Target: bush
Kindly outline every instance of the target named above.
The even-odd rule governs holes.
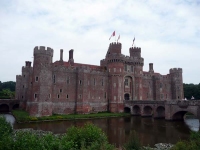
[[[72,126],[72,127],[67,130],[67,133],[65,137],[63,138],[67,141],[71,141],[69,142],[73,144],[73,148],[76,149],[89,149],[100,150],[105,149],[110,150],[115,148],[112,145],[108,144],[106,135],[105,134],[101,129],[97,127],[92,124],[86,124],[85,126],[80,128]]]
[[[5,117],[0,116],[0,139],[3,138],[3,137],[8,135],[12,133],[13,130],[10,124],[10,123],[7,122],[5,118]]]
[[[200,150],[200,132],[196,132],[192,131],[190,134],[190,138],[189,141],[180,141],[175,144],[172,148],[172,150]]]
[[[67,133],[61,136],[56,136],[50,133],[35,132],[34,130],[30,130],[24,131],[25,130],[14,132],[14,134],[10,124],[6,122],[5,118],[1,117],[0,118],[0,150],[28,150],[26,149],[35,150],[39,150],[43,149],[48,150],[98,150],[113,150],[114,146],[108,143],[106,135],[102,131],[101,129],[97,127],[92,124],[87,124],[83,127],[74,127],[74,126],[68,129]]]

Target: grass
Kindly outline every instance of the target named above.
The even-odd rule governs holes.
[[[52,120],[52,121],[55,120],[66,120],[83,119],[97,118],[114,117],[118,117],[127,116],[131,114],[125,113],[115,113],[103,112],[92,114],[74,114],[64,115],[58,114],[54,114],[51,116],[35,117],[29,116],[28,112],[27,112],[23,110],[13,110],[12,113],[15,117],[18,123],[19,122],[31,122]]]

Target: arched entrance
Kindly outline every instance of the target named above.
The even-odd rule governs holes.
[[[124,93],[124,99],[126,100],[130,100],[130,96],[127,92],[125,95]]]
[[[134,105],[136,106],[133,106],[133,115],[140,115],[141,113],[140,107],[138,105]]]
[[[143,110],[143,116],[152,116],[152,108],[149,106],[145,106]]]
[[[133,98],[133,80],[131,76],[125,76],[124,79],[124,99],[127,100],[132,100]]]
[[[9,112],[9,106],[6,104],[1,104],[0,107],[0,112]]]
[[[19,104],[15,104],[12,108],[14,110],[19,108]]]
[[[131,111],[132,110],[128,107],[125,107],[124,110],[125,113],[130,113]]]
[[[165,108],[163,106],[159,106],[158,108],[157,106],[155,118],[165,118]]]

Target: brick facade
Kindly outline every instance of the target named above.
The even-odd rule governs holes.
[[[100,66],[75,63],[73,57],[73,50],[69,50],[69,61],[63,61],[63,50],[60,50],[60,60],[52,63],[53,53],[53,49],[48,47],[46,48],[42,46],[34,48],[34,57],[33,68],[30,61],[26,61],[26,65],[22,69],[22,75],[16,75],[16,99],[21,100],[20,107],[28,111],[31,116],[48,116],[54,114],[88,113],[92,113],[104,111],[119,112],[124,112],[124,100],[168,100],[183,99],[183,93],[182,68],[176,68],[170,69],[169,74],[163,75],[154,72],[152,63],[149,64],[149,71],[147,72],[143,71],[144,60],[141,56],[141,48],[135,47],[129,48],[130,56],[121,55],[121,43],[111,43],[106,54],[105,59],[100,60]]]

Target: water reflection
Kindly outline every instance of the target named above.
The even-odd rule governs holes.
[[[195,131],[199,131],[199,126],[200,126],[199,122],[199,118],[198,120],[195,116],[189,115],[190,116],[185,116],[184,121],[186,124],[190,129],[190,130]]]
[[[68,128],[73,125],[76,126],[82,126],[88,122],[92,123],[101,128],[108,136],[109,142],[117,146],[122,146],[128,139],[130,135],[133,130],[137,133],[139,138],[143,145],[148,145],[152,146],[157,143],[163,142],[168,143],[175,143],[181,139],[186,141],[189,137],[190,130],[199,131],[199,120],[192,118],[185,118],[185,121],[165,121],[164,119],[142,118],[139,116],[133,116],[131,117],[110,118],[98,119],[83,120],[65,121],[44,122],[32,123],[20,123],[22,124],[15,123],[13,124],[15,129],[26,128],[32,128],[38,130],[52,131],[54,133],[65,133]],[[6,114],[6,118],[13,118],[8,116]]]

